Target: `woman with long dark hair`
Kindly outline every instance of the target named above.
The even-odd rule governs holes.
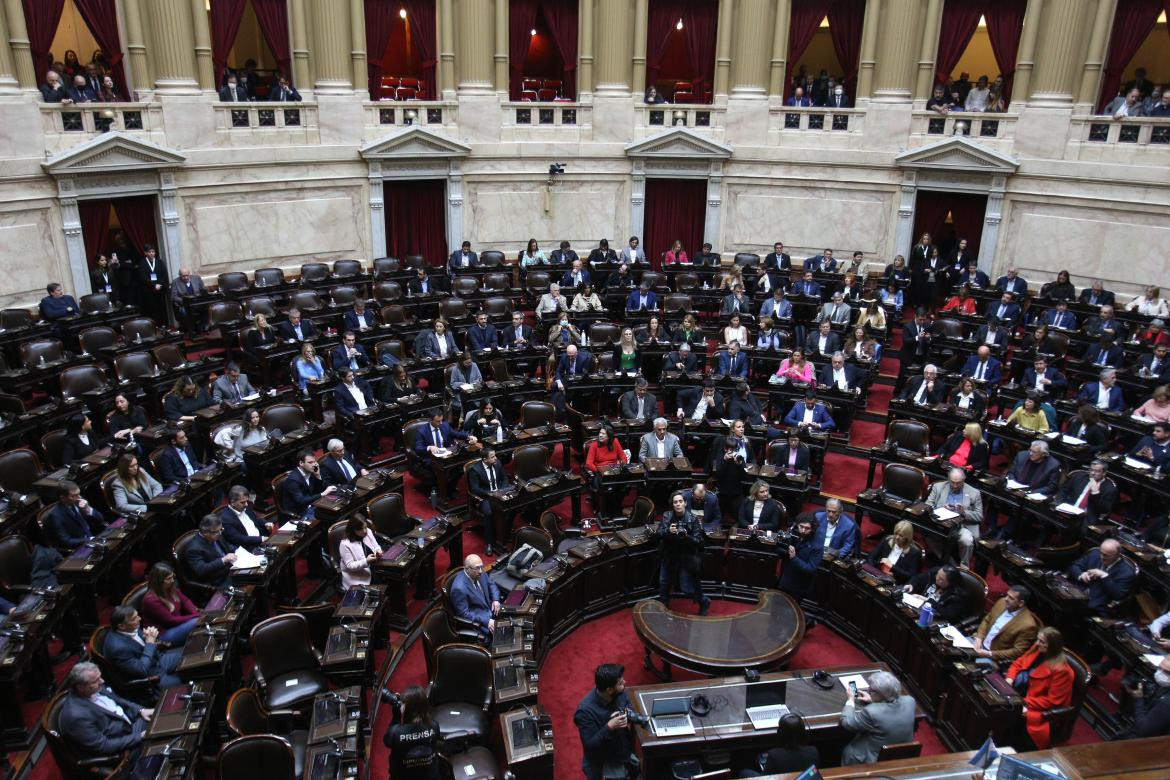
[[[170,645],[182,645],[198,623],[202,615],[198,607],[178,588],[174,569],[169,565],[162,562],[153,564],[148,575],[147,588],[142,600],[142,620],[145,625],[158,627],[160,631],[157,641]]]
[[[71,415],[66,424],[66,430],[63,442],[62,461],[63,465],[68,466],[95,452],[107,443],[93,431],[91,418],[82,413]]]
[[[439,780],[438,751],[439,732],[430,715],[430,706],[424,690],[419,686],[410,686],[401,695],[397,722],[393,723],[384,735],[384,745],[390,749],[389,775],[392,780]]]
[[[1024,709],[1026,733],[1037,749],[1044,750],[1050,746],[1050,726],[1044,715],[1044,711],[1054,708],[1067,706],[1071,703],[1075,676],[1064,652],[1065,641],[1061,632],[1054,627],[1048,626],[1040,629],[1035,642],[1029,650],[1012,664],[1005,676],[1005,680],[1024,695]],[[1021,745],[1022,750],[1032,746]]]
[[[121,515],[142,514],[147,511],[149,501],[163,491],[161,484],[140,467],[138,456],[128,453],[119,458],[116,468],[116,475],[111,483],[111,489],[115,511]]]

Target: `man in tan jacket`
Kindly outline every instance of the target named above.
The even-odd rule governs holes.
[[[1032,594],[1024,585],[1013,585],[1006,595],[998,600],[984,618],[972,639],[978,663],[990,665],[1006,665],[1025,653],[1035,640],[1041,623],[1026,606]]]

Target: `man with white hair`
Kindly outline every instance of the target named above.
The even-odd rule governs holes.
[[[1101,371],[1097,382],[1086,383],[1081,390],[1077,397],[1077,401],[1092,405],[1103,411],[1122,412],[1125,408],[1125,402],[1121,388],[1116,385],[1116,370],[1112,368],[1106,368]]]
[[[888,672],[880,671],[868,676],[867,687],[854,694],[852,688],[847,688],[847,700],[841,715],[841,726],[855,735],[842,751],[841,765],[869,763],[876,761],[881,748],[886,745],[913,741],[916,706],[913,697],[901,693],[902,687],[898,679]]]
[[[95,758],[116,756],[124,751],[139,746],[155,710],[144,708],[119,696],[106,686],[99,669],[95,663],[83,661],[74,665],[66,677],[64,687],[68,691],[59,714],[59,727],[63,738],[82,756]]]
[[[961,565],[968,565],[972,556],[974,543],[980,536],[980,527],[983,517],[982,497],[979,491],[966,483],[966,472],[960,468],[952,468],[948,474],[948,479],[934,484],[931,489],[926,502],[935,512],[937,517],[941,510],[957,514],[961,528],[958,535],[958,560]]]
[[[479,628],[483,640],[489,643],[495,626],[495,618],[500,609],[500,596],[498,587],[485,573],[483,561],[478,555],[472,554],[465,557],[463,569],[453,580],[450,589],[450,600],[456,617],[472,622]]]
[[[899,400],[922,405],[932,405],[940,403],[946,398],[946,388],[938,377],[938,368],[933,364],[927,364],[923,370],[923,375],[909,380],[899,396]]]
[[[663,417],[658,417],[653,422],[653,431],[646,434],[642,437],[639,451],[639,460],[644,461],[648,458],[675,458],[684,456],[677,435],[668,432],[668,420]]]
[[[535,309],[535,313],[538,318],[545,314],[554,314],[558,312],[567,312],[569,308],[567,300],[560,294],[560,285],[554,282],[549,285],[549,291],[542,295]]]
[[[359,465],[347,454],[344,442],[337,438],[330,438],[327,443],[327,454],[319,461],[321,474],[326,485],[336,485],[341,486],[353,484],[356,479],[368,475],[368,470]]]

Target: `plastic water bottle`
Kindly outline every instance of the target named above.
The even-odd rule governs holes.
[[[919,613],[917,622],[920,627],[927,627],[932,623],[934,612],[931,602],[927,601],[923,605]]]

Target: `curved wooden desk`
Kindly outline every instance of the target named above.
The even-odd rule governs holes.
[[[697,673],[715,676],[739,673],[746,668],[766,671],[778,668],[793,654],[804,637],[805,621],[803,612],[791,597],[775,589],[760,592],[755,608],[736,615],[716,616],[685,615],[672,611],[657,600],[642,601],[633,608],[634,629],[646,648],[645,666],[664,679],[670,679],[671,664]],[[652,655],[657,655],[665,661],[662,671],[653,666]]]

